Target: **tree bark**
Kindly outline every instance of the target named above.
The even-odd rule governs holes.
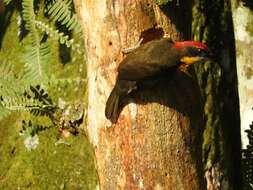
[[[161,9],[152,0],[88,0],[84,1],[76,0],[75,4],[82,23],[87,54],[88,86],[88,132],[90,140],[94,146],[101,189],[139,189],[194,190],[204,189],[205,183],[201,155],[203,124],[203,112],[200,92],[194,72],[191,72],[191,77],[180,72],[176,72],[167,78],[160,81],[150,89],[144,89],[137,92],[129,105],[125,106],[121,113],[117,123],[112,125],[105,117],[104,113],[106,101],[113,87],[117,74],[116,70],[118,65],[123,58],[122,49],[133,46],[146,31],[151,31],[151,36],[158,37],[150,30],[160,28],[175,40],[184,39],[189,39],[191,35],[191,17],[192,1],[178,5],[174,1]]]
[[[252,55],[253,47],[253,26],[252,28],[253,22],[253,6],[251,2],[247,1],[242,1],[239,3],[235,0],[233,0],[233,18],[234,24],[236,45],[237,61],[237,67],[238,81],[240,101],[241,124],[241,128],[242,142],[243,148],[247,148],[246,147],[248,143],[248,139],[244,130],[248,129],[253,120],[252,118],[253,112],[252,108],[253,106],[253,85],[252,81],[253,73],[253,59]]]
[[[240,166],[241,161],[240,122],[237,82],[235,46],[234,31],[232,19],[231,4],[229,0],[196,0],[193,10],[193,31],[195,40],[200,40],[207,43],[213,54],[213,61],[203,64],[195,65],[195,67],[204,100],[204,111],[205,123],[203,135],[202,156],[205,169],[205,175],[207,182],[207,190],[216,190],[220,189],[225,190],[242,189],[241,185]]]
[[[253,161],[252,152],[252,142],[253,110],[253,81],[252,83],[253,75],[253,59],[252,55],[253,47],[253,5],[252,1],[244,0],[242,1],[232,0],[232,8],[234,28],[235,34],[236,52],[238,83],[239,96],[240,104],[241,126],[242,153],[242,163],[243,185],[243,189],[252,189],[253,175],[252,165]]]

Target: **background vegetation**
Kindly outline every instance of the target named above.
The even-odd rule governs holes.
[[[85,120],[85,92],[86,74],[80,28],[75,17],[72,1],[35,1],[31,0],[13,1],[8,0],[1,10],[0,15],[0,72],[0,119],[0,189],[95,189],[97,182],[96,173],[94,165],[93,152],[87,138],[79,125]]]

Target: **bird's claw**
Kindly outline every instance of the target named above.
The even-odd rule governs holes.
[[[184,65],[180,65],[179,70],[185,73],[187,76],[191,77],[193,76],[189,73],[188,69],[188,65],[182,64]]]

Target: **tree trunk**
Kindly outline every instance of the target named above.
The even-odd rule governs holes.
[[[253,81],[252,83],[253,75],[253,59],[252,55],[253,49],[253,5],[252,1],[246,0],[242,1],[232,0],[233,14],[233,18],[235,34],[236,46],[236,52],[238,83],[239,94],[240,104],[241,126],[242,146],[243,148],[242,153],[243,185],[243,189],[252,189],[253,177],[252,162],[253,164],[253,150],[252,146],[253,142],[253,135],[252,137],[253,129]]]
[[[164,7],[160,8],[151,0],[88,0],[84,1],[74,0],[78,11],[84,32],[84,36],[87,53],[88,75],[88,131],[89,137],[94,147],[97,161],[97,167],[101,189],[139,189],[196,190],[205,189],[204,173],[202,161],[203,127],[203,110],[201,94],[194,71],[191,69],[191,77],[179,71],[159,82],[150,89],[141,90],[136,93],[131,103],[124,107],[116,124],[111,124],[105,117],[104,113],[106,101],[114,85],[117,74],[117,66],[124,57],[121,52],[123,48],[131,47],[143,36],[147,34],[153,38],[160,37],[157,33],[161,29],[175,40],[190,39],[191,35],[192,1],[185,2],[178,5],[176,1],[170,2]]]
[[[236,44],[237,60],[237,67],[238,81],[240,101],[241,124],[242,144],[244,149],[248,143],[248,140],[246,136],[245,130],[248,129],[253,120],[253,113],[252,109],[253,105],[253,84],[252,80],[253,74],[253,59],[252,55],[253,47],[253,6],[251,2],[247,1],[243,1],[239,3],[235,0],[233,0],[233,17],[235,33]]]
[[[205,123],[203,135],[202,156],[205,169],[205,175],[207,182],[207,190],[234,190],[241,189],[240,162],[241,162],[240,143],[240,122],[239,107],[237,87],[237,81],[235,51],[235,44],[230,0],[196,0],[193,11],[193,31],[195,40],[201,40],[207,43],[213,54],[213,61],[202,64],[195,65],[195,67],[204,100],[204,111]]]

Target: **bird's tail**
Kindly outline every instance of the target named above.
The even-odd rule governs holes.
[[[112,91],[106,103],[105,114],[106,118],[110,120],[114,123],[117,121],[118,113],[118,109],[120,101],[120,96],[118,92],[117,91],[117,87],[115,86]]]

